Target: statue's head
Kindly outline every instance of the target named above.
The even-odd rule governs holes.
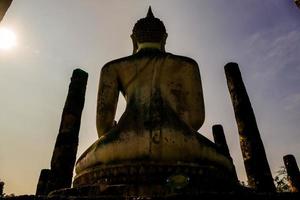
[[[165,44],[167,36],[166,29],[163,23],[160,19],[154,17],[150,6],[146,17],[139,20],[138,20],[134,26],[131,37],[133,42],[133,53],[136,53],[139,49],[140,48],[146,46],[158,47],[160,50],[164,51],[165,49]]]

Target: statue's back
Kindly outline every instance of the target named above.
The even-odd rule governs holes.
[[[193,60],[189,58],[175,55],[154,50],[145,50],[131,56],[127,57],[108,63],[105,67],[113,69],[109,70],[115,72],[118,80],[118,87],[126,98],[127,104],[125,115],[128,114],[136,115],[137,120],[142,123],[160,120],[161,121],[167,120],[171,116],[166,116],[165,110],[170,110],[170,114],[175,115],[193,129],[198,130],[204,122],[204,107],[200,75],[197,63]]]

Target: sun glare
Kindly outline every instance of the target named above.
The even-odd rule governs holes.
[[[7,50],[12,48],[12,47],[16,46],[16,36],[14,32],[11,29],[3,27],[1,28],[0,29],[0,50]]]

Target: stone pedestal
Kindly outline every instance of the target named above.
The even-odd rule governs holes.
[[[177,194],[199,195],[204,192],[224,192],[237,191],[238,187],[237,182],[232,178],[233,174],[228,172],[227,168],[206,163],[202,165],[193,163],[175,163],[139,162],[129,162],[129,163],[105,165],[96,166],[76,176],[73,185],[73,189],[61,190],[51,193],[50,196],[58,196],[63,194],[69,196],[103,196],[107,195],[127,197],[126,196],[146,197],[167,196]]]

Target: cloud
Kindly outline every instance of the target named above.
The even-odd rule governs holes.
[[[284,105],[285,103],[284,109],[287,111],[298,112],[300,115],[299,111],[300,113],[300,93],[295,93],[297,94],[293,94],[288,96],[283,99],[284,101]]]
[[[260,29],[247,37],[245,39],[240,45],[240,49],[242,58],[245,71],[248,75],[245,80],[249,79],[249,88],[255,88],[255,92],[256,96],[262,99],[266,99],[269,103],[272,102],[283,108],[297,107],[297,105],[293,105],[292,101],[286,99],[287,97],[296,96],[300,93],[300,88],[299,84],[300,80],[300,55],[299,57],[300,49],[300,28],[294,24],[282,23],[274,27],[270,28]]]
[[[279,76],[287,72],[291,76],[293,76],[295,72],[299,74],[300,52],[300,29],[290,30],[289,32],[279,31],[276,29],[269,30],[261,32],[257,32],[249,37],[246,41],[244,45],[248,49],[245,55],[249,57],[245,59],[247,59],[255,69],[256,73],[256,76],[270,80],[276,79]]]

